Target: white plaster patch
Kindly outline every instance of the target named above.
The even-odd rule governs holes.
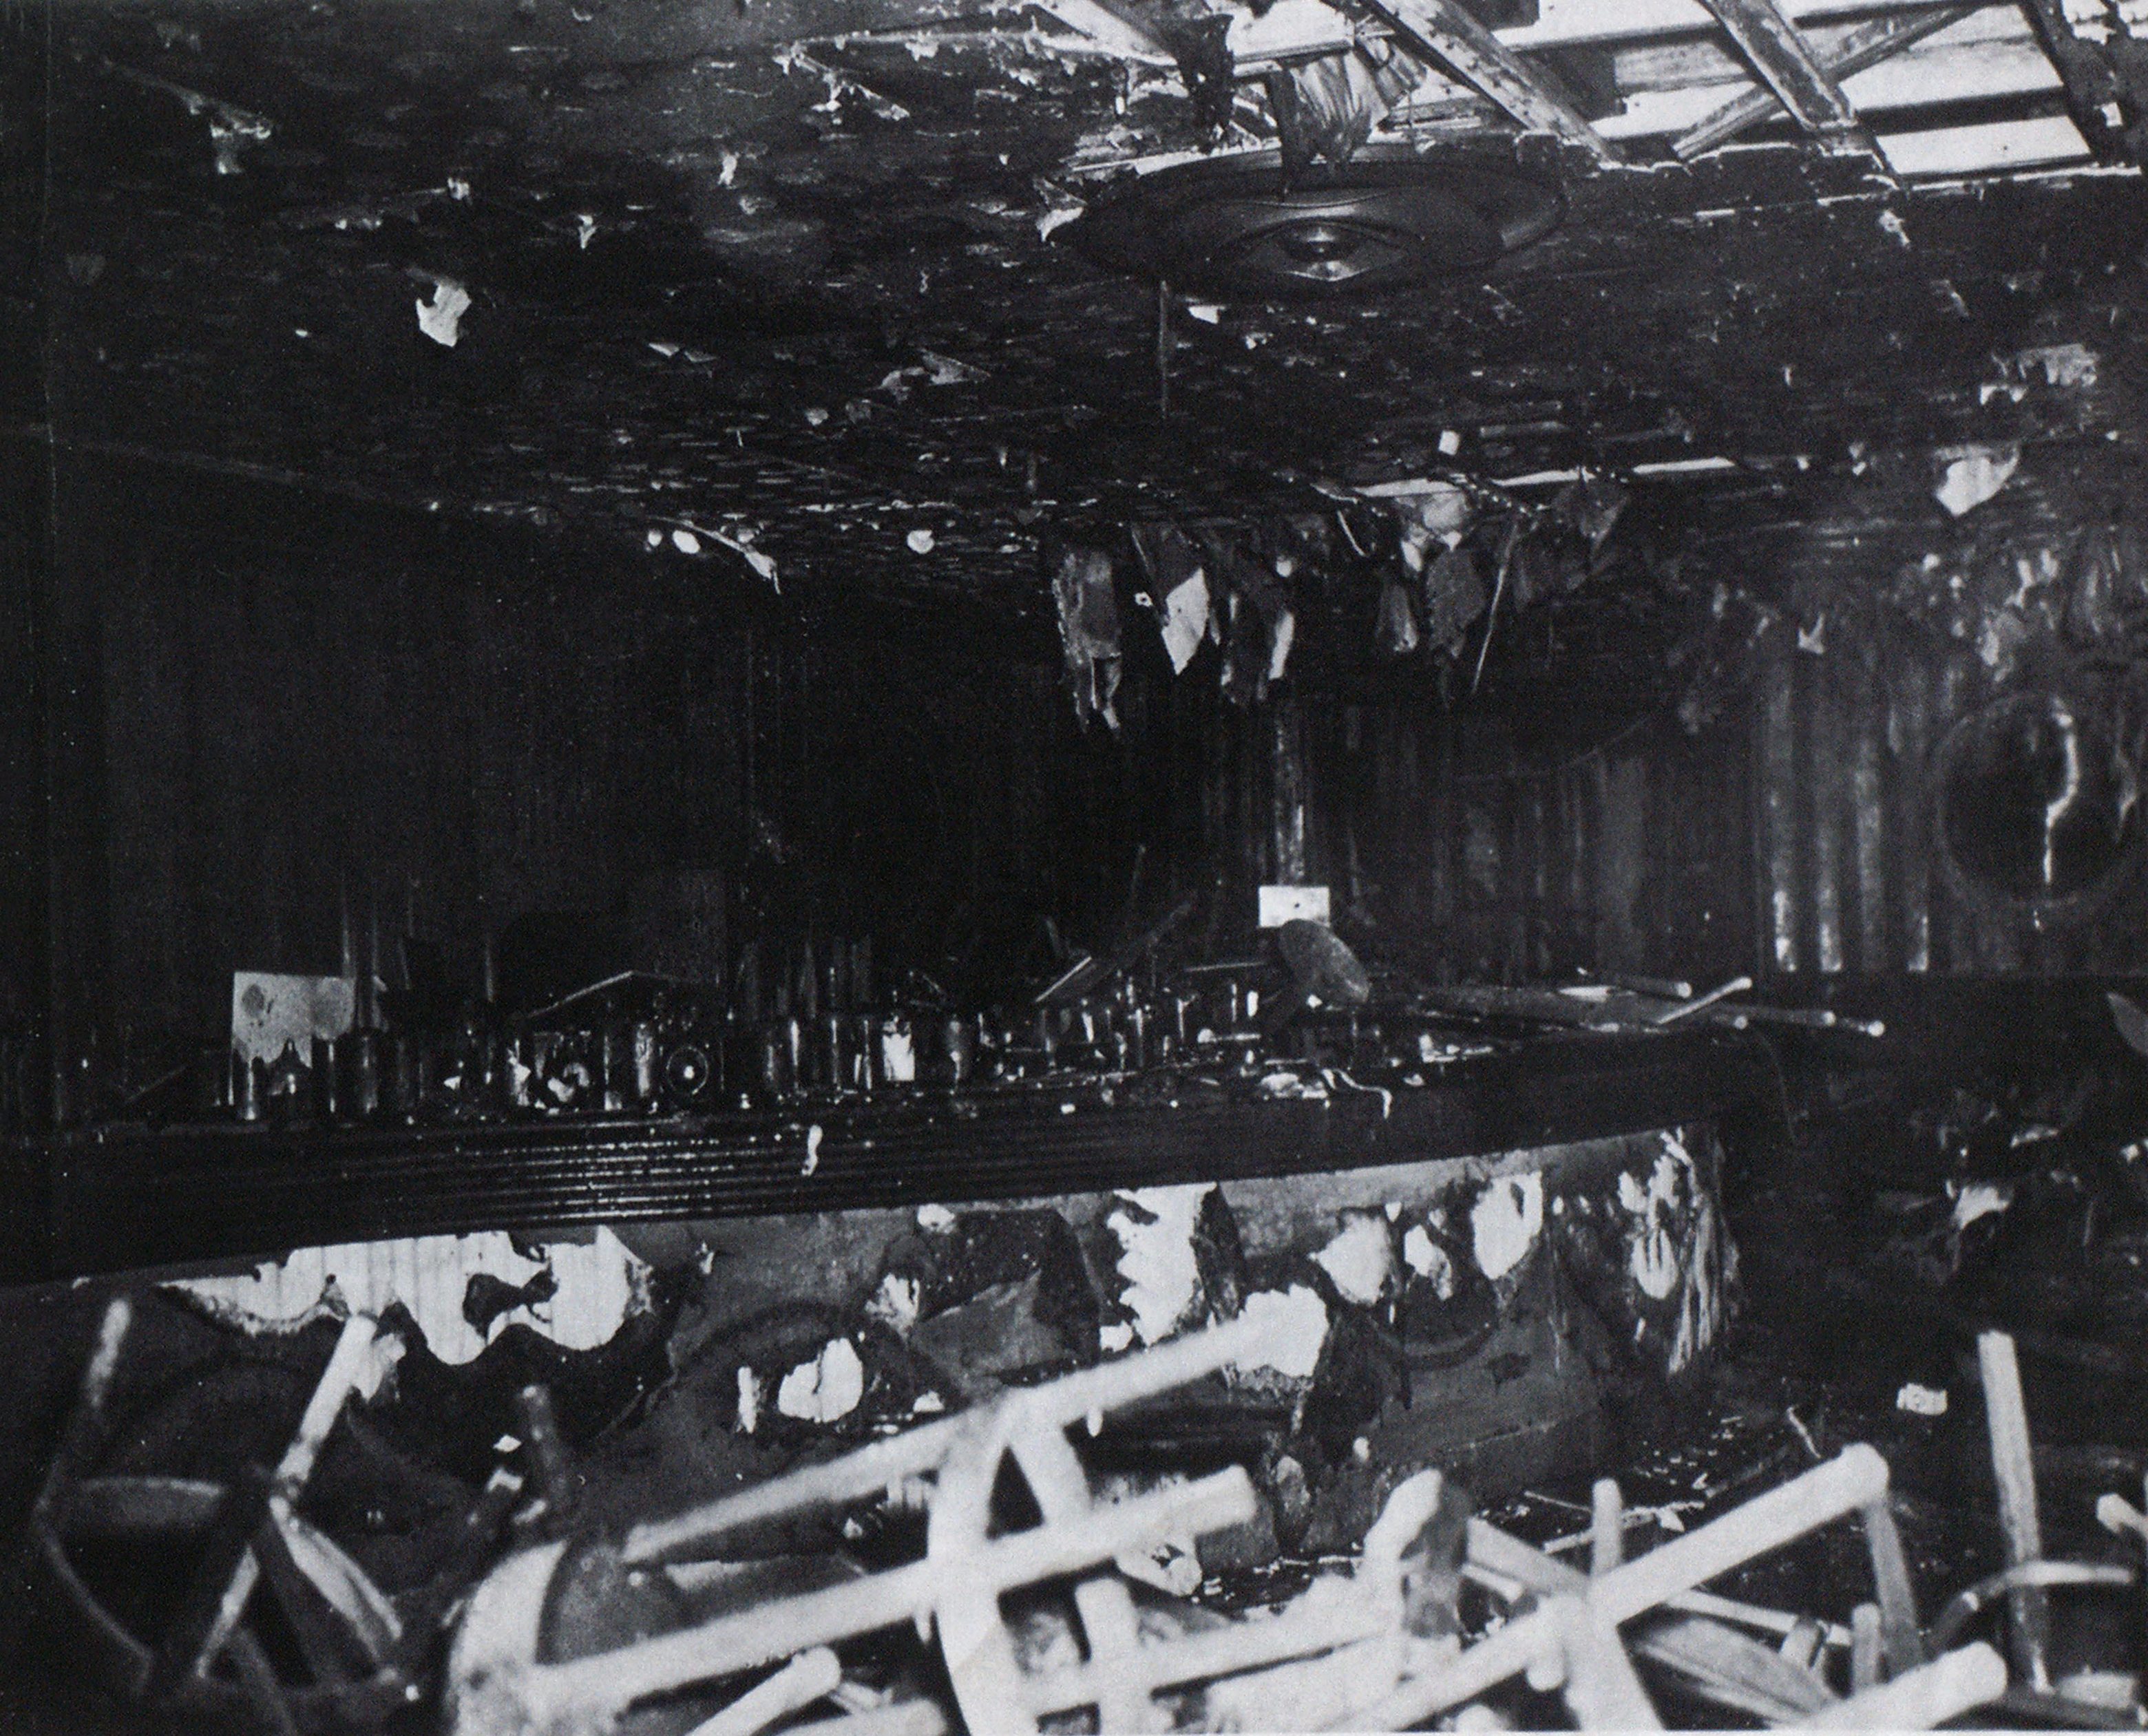
[[[1327,1307],[1313,1289],[1303,1285],[1292,1285],[1287,1292],[1260,1291],[1246,1297],[1240,1317],[1252,1323],[1259,1348],[1256,1355],[1237,1364],[1243,1374],[1267,1370],[1290,1379],[1310,1379],[1318,1362],[1328,1327]]]
[[[1955,1194],[1951,1222],[1957,1234],[1983,1217],[2002,1213],[2010,1209],[2012,1201],[2012,1187],[1986,1182],[1974,1182],[1963,1187]]]
[[[914,1037],[906,1023],[890,1019],[882,1022],[881,1038],[883,1076],[890,1083],[910,1083],[916,1080],[916,1051]]]
[[[414,303],[418,321],[423,334],[444,347],[454,347],[459,343],[460,319],[472,304],[468,290],[451,278],[435,278],[431,297]]]
[[[1528,1254],[1541,1231],[1543,1217],[1543,1180],[1539,1172],[1494,1179],[1486,1188],[1471,1211],[1474,1257],[1486,1277],[1496,1280],[1513,1269]]]
[[[1394,1271],[1394,1252],[1386,1222],[1380,1214],[1368,1212],[1348,1213],[1342,1230],[1314,1257],[1345,1299],[1363,1307],[1378,1302]]]
[[[630,1314],[647,1307],[650,1267],[601,1226],[587,1242],[562,1242],[540,1246],[541,1261],[524,1258],[504,1231],[298,1249],[280,1261],[262,1262],[251,1272],[187,1279],[173,1283],[243,1326],[292,1327],[325,1305],[334,1312],[379,1316],[391,1302],[400,1302],[416,1321],[434,1354],[450,1365],[469,1362],[509,1323],[527,1324],[569,1350],[590,1350],[611,1340]],[[555,1289],[550,1299],[514,1307],[495,1317],[483,1337],[464,1318],[463,1307],[469,1278],[482,1273],[520,1288],[550,1267]]]
[[[1286,610],[1280,612],[1273,626],[1267,679],[1272,683],[1278,683],[1284,679],[1290,655],[1294,644],[1296,627],[1294,612]]]
[[[861,1358],[849,1338],[830,1340],[813,1362],[795,1366],[783,1379],[777,1395],[777,1409],[784,1415],[815,1422],[831,1422],[848,1414],[862,1399],[865,1373]]]
[[[1431,1282],[1437,1295],[1443,1300],[1451,1300],[1455,1292],[1456,1277],[1453,1262],[1445,1248],[1421,1226],[1413,1226],[1403,1238],[1403,1258],[1413,1272]]]
[[[1210,597],[1204,571],[1198,568],[1166,595],[1161,634],[1175,674],[1182,673],[1198,649],[1209,625]]]
[[[1907,1382],[1900,1389],[1896,1400],[1897,1408],[1907,1413],[1930,1417],[1945,1415],[1950,1403],[1946,1390],[1931,1388],[1915,1382]]]
[[[1935,497],[1951,515],[1959,517],[1998,494],[2017,469],[2021,457],[2018,445],[2009,444],[1974,444],[1944,449],[1938,456],[1948,461],[1940,483],[1934,491]]]
[[[762,1400],[760,1382],[751,1367],[741,1366],[737,1372],[737,1399],[735,1426],[738,1432],[751,1435],[757,1428]]]
[[[1198,1268],[1193,1246],[1193,1229],[1202,1201],[1212,1184],[1187,1185],[1119,1192],[1118,1197],[1139,1208],[1146,1222],[1124,1209],[1112,1213],[1107,1225],[1119,1239],[1122,1251],[1116,1268],[1123,1281],[1120,1300],[1132,1316],[1136,1333],[1145,1345],[1158,1342],[1181,1327],[1192,1307],[1198,1283]]]
[[[906,1338],[916,1324],[921,1310],[919,1285],[914,1277],[891,1272],[886,1275],[872,1297],[866,1303],[865,1312],[886,1324],[899,1336]]]

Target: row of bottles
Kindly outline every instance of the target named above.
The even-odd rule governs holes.
[[[965,1091],[1074,1076],[1122,1076],[1189,1063],[1254,1067],[1271,1046],[1263,1021],[1262,986],[1277,978],[1257,961],[1162,970],[1154,959],[1118,974],[1079,964],[1016,1009],[965,1011],[916,971],[884,993],[876,983],[871,942],[821,939],[770,961],[754,942],[740,947],[728,987],[698,987],[629,972],[531,1011],[509,1016],[485,994],[432,1023],[361,994],[359,1023],[342,1036],[289,1046],[274,1061],[238,1055],[197,1109],[223,1111],[246,1123],[336,1125],[595,1115],[634,1118],[779,1107],[811,1097],[873,1098],[904,1091]]]

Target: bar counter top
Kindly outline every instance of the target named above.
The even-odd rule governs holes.
[[[492,1229],[534,1230],[607,1222],[710,1219],[1045,1195],[1475,1156],[1708,1120],[1779,1121],[1778,1077],[1767,1046],[1751,1036],[1694,1031],[1639,1036],[1560,1033],[1499,1041],[1488,1054],[1357,1076],[1301,1066],[1237,1074],[1198,1066],[1131,1076],[1060,1075],[966,1090],[911,1086],[865,1098],[826,1096],[770,1111],[640,1119],[612,1116],[337,1126],[103,1125],[16,1144],[8,1155],[13,1276],[58,1277],[229,1257],[274,1255],[299,1246]]]

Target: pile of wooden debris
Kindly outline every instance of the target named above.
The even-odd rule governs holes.
[[[1255,1490],[1242,1468],[1115,1493],[1095,1487],[1069,1432],[1210,1376],[1254,1351],[1245,1322],[1225,1325],[999,1397],[619,1533],[575,1524],[577,1480],[538,1387],[524,1396],[534,1488],[502,1472],[469,1518],[459,1569],[392,1598],[299,1508],[310,1473],[362,1374],[375,1325],[353,1316],[275,1470],[225,1486],[176,1477],[100,1475],[108,1396],[125,1350],[133,1305],[113,1302],[33,1518],[33,1552],[57,1608],[79,1623],[84,1657],[125,1697],[189,1717],[213,1714],[287,1731],[374,1727],[434,1713],[453,1736],[745,1736],[777,1728],[851,1736],[939,1736],[947,1731],[1489,1728],[1563,1721],[1583,1728],[1659,1727],[1659,1702],[1772,1725],[1922,1728],[1988,1707],[1995,1721],[2138,1728],[2138,1683],[2094,1705],[2054,1688],[2047,1635],[2055,1590],[2131,1587],[2129,1568],[2041,1558],[2030,1437],[2010,1338],[1988,1333],[1979,1348],[2009,1568],[1924,1618],[1892,1513],[1887,1461],[1861,1444],[1628,1561],[1619,1487],[1597,1483],[1584,1571],[1475,1517],[1466,1494],[1429,1469],[1396,1484],[1358,1554],[1276,1608],[1230,1616],[1155,1589],[1154,1553],[1247,1521]],[[1705,1589],[1760,1557],[1854,1518],[1869,1557],[1872,1593],[1840,1624]],[[114,1549],[172,1548],[178,1538],[193,1565],[168,1608],[120,1612],[95,1587]],[[2112,1493],[2098,1516],[2148,1541],[2148,1518]],[[2003,1606],[2007,1656],[1971,1633]]]

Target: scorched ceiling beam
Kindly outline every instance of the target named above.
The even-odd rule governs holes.
[[[1617,163],[1617,153],[1571,105],[1541,79],[1538,73],[1452,0],[1367,0],[1368,8],[1414,51],[1445,66],[1526,129],[1551,133],[1583,148],[1602,163]]]
[[[1819,63],[1808,43],[1772,0],[1703,0],[1757,74],[1797,123],[1809,133],[1841,136],[1859,128],[1855,112],[1839,84]]]
[[[1814,60],[1830,80],[1839,80],[1882,62],[1917,42],[1938,33],[1980,9],[1978,4],[1966,4],[1920,13],[1908,13],[1878,19],[1851,31],[1824,50],[1814,51]],[[1749,91],[1707,117],[1674,142],[1673,151],[1681,160],[1689,160],[1716,148],[1747,128],[1784,110],[1784,103],[1772,88]]]

